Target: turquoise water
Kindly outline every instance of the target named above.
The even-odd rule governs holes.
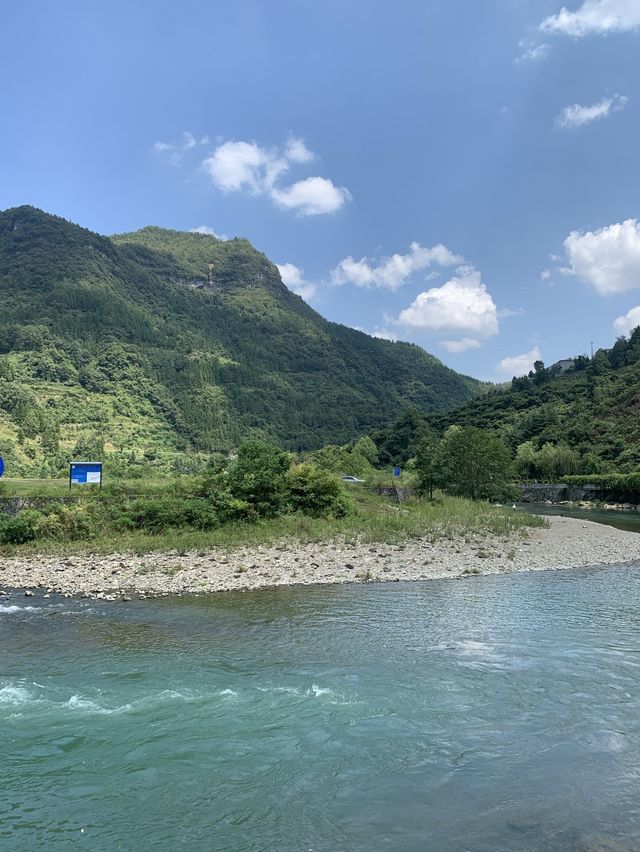
[[[116,604],[14,595],[0,600],[0,850],[301,850],[391,850],[403,852],[463,850],[628,850],[640,848],[640,565],[633,567],[472,578],[461,581],[287,589]]]
[[[563,516],[587,520],[624,530],[640,533],[640,511],[610,510],[598,508],[588,509],[557,504],[521,503],[520,508],[531,513],[553,516]]]

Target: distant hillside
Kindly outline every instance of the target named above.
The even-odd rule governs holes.
[[[611,349],[598,351],[591,360],[581,355],[574,359],[574,368],[559,376],[561,364],[546,370],[540,361],[529,376],[515,378],[506,389],[496,389],[449,412],[425,416],[409,411],[395,425],[376,434],[376,440],[384,456],[393,461],[409,457],[422,436],[431,431],[440,434],[451,424],[471,425],[495,431],[510,447],[519,464],[521,474],[546,478],[564,474],[618,471],[626,473],[640,469],[640,326],[628,338],[620,338]]]
[[[14,470],[47,472],[59,468],[69,456],[102,453],[102,442],[118,461],[146,454],[148,459],[231,448],[248,436],[262,436],[287,448],[311,449],[327,443],[341,443],[391,421],[397,411],[412,405],[422,412],[444,411],[468,400],[482,389],[481,383],[453,372],[418,346],[380,340],[327,321],[283,285],[276,267],[245,239],[222,241],[207,235],[151,228],[107,238],[29,206],[0,212],[0,449]]]

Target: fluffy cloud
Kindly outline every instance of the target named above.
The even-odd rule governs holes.
[[[398,321],[402,325],[435,331],[452,330],[480,337],[487,337],[498,333],[498,312],[493,300],[481,278],[480,272],[472,267],[461,267],[453,278],[440,287],[430,289],[418,295],[411,306],[401,312]]]
[[[221,144],[203,161],[202,166],[217,188],[225,192],[246,192],[256,195],[265,195],[281,207],[295,211],[302,215],[316,215],[336,212],[352,198],[347,188],[336,187],[330,179],[316,176],[297,181],[287,186],[278,184],[288,172],[292,164],[303,164],[312,161],[315,156],[300,139],[290,138],[282,150],[275,148],[265,148],[252,141],[229,141]]]
[[[283,282],[290,290],[300,296],[307,302],[316,295],[317,289],[316,285],[305,280],[303,274],[303,270],[292,263],[276,264]]]
[[[621,223],[613,224],[596,231],[583,233],[576,231],[570,233],[564,243],[569,265],[565,271],[576,276],[582,281],[591,285],[603,296],[623,292],[640,287],[640,223],[635,219],[630,219]]]
[[[197,227],[192,229],[191,233],[197,233],[212,236],[221,241],[225,241],[229,238],[223,234],[218,234],[214,229],[209,226],[205,225],[201,225]]]
[[[392,342],[398,342],[398,336],[395,332],[383,327],[376,327],[372,331],[357,325],[355,325],[350,327],[354,329],[354,330],[359,331],[372,337]]]
[[[562,128],[575,128],[583,126],[599,119],[607,117],[613,112],[618,112],[624,109],[628,101],[628,97],[616,94],[611,97],[602,100],[593,105],[587,106],[576,104],[566,107],[555,120],[555,126]]]
[[[540,349],[536,346],[529,352],[519,355],[506,357],[500,361],[496,367],[496,371],[507,376],[521,376],[526,374],[532,370],[534,362],[541,359],[541,354]]]
[[[465,337],[459,340],[444,340],[439,344],[452,354],[458,354],[468,350],[478,348],[482,345],[480,341],[473,338]]]
[[[445,266],[453,266],[462,262],[462,258],[454,254],[441,243],[428,249],[416,242],[412,242],[408,254],[397,254],[381,259],[379,263],[373,265],[366,256],[357,262],[350,256],[341,261],[331,272],[331,281],[335,284],[343,284],[350,283],[360,287],[396,290],[414,273],[428,268],[433,265]]]
[[[295,138],[290,138],[287,143],[285,153],[286,158],[291,162],[302,163],[313,161],[315,157],[314,153],[309,150],[301,139]]]
[[[640,305],[629,310],[627,314],[619,317],[615,320],[613,324],[615,332],[619,335],[627,335],[637,327],[640,326]]]
[[[203,168],[220,190],[227,191],[235,191],[248,190],[257,194],[268,189],[275,171],[286,171],[287,163],[253,142],[231,141],[222,144],[215,149],[214,153],[203,161]]]
[[[335,212],[352,199],[348,189],[336,187],[331,180],[319,177],[311,177],[297,182],[282,190],[272,189],[271,196],[274,201],[283,207],[296,210],[303,215],[315,215]]]
[[[548,17],[541,23],[540,28],[542,32],[563,34],[579,38],[592,34],[602,34],[626,32],[632,31],[640,27],[640,3],[636,0],[584,0],[581,6],[573,12],[563,7],[559,13]]]

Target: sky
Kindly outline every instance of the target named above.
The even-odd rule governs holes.
[[[150,225],[247,238],[280,267],[283,280],[325,317],[378,336],[417,343],[460,372],[497,382],[528,371],[536,358],[548,363],[610,344],[640,321],[640,0],[524,0],[138,0],[134,3],[118,0],[33,0],[4,5],[0,33],[0,209],[28,203],[107,235]]]

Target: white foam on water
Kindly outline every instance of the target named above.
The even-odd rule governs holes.
[[[221,691],[220,691],[219,695],[222,696],[237,696],[238,693],[236,691],[229,689],[225,689]]]
[[[5,683],[0,688],[0,704],[13,705],[23,705],[33,702],[34,698],[33,694],[26,687],[9,683]]]
[[[115,707],[106,707],[78,694],[72,695],[70,699],[62,705],[75,711],[82,711],[90,714],[105,715],[119,715],[151,706],[161,705],[170,703],[194,701],[202,697],[200,693],[182,693],[172,690],[164,690],[159,693],[155,693]]]
[[[334,693],[332,689],[326,688],[320,688],[317,684],[313,684],[310,691],[306,694],[312,694],[316,697],[321,697],[325,695],[333,695]]]
[[[258,691],[266,693],[282,693],[300,695],[300,689],[296,687],[257,687]]]
[[[20,612],[31,612],[36,611],[40,608],[31,606],[7,605],[0,605],[0,614],[12,614]]]

